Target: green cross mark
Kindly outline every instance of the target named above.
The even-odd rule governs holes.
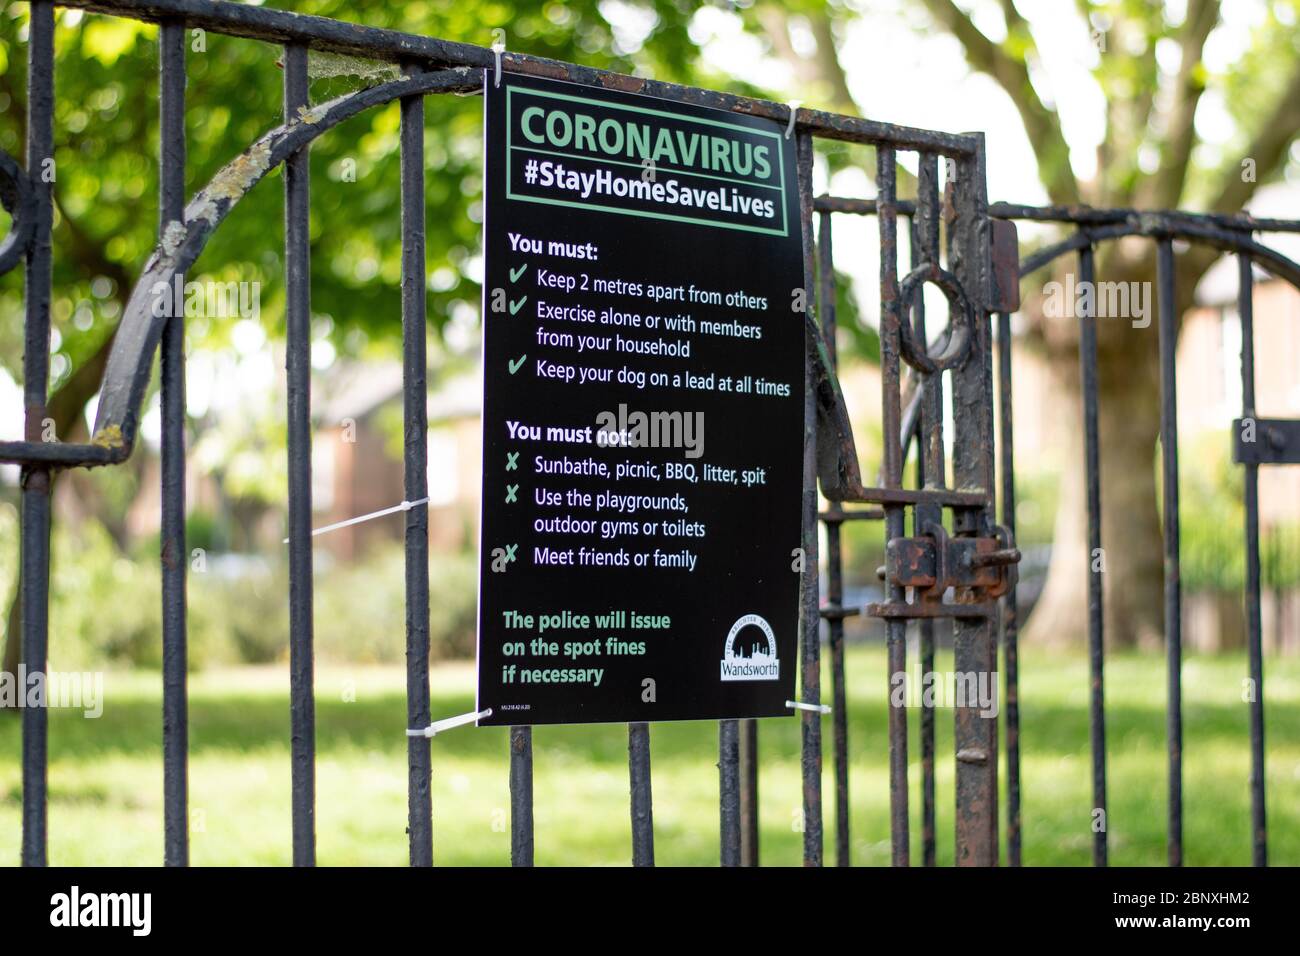
[[[516,496],[519,486],[518,484],[506,485],[506,492],[505,503],[513,503],[517,500]]]
[[[517,462],[520,452],[507,452],[507,456],[506,471],[512,471],[517,470]]]

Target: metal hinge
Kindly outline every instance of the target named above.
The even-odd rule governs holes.
[[[988,299],[986,305],[989,312],[1015,313],[1020,307],[1020,271],[1018,233],[1016,225],[1012,220],[990,220],[989,250],[990,262]]]

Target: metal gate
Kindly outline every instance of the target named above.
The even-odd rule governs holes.
[[[988,207],[983,136],[937,133],[616,74],[414,35],[213,0],[31,0],[26,172],[0,155],[0,191],[15,220],[0,250],[0,273],[25,263],[25,440],[0,442],[0,460],[22,465],[21,552],[22,654],[29,673],[44,672],[47,663],[51,475],[58,469],[120,464],[133,452],[153,354],[161,353],[164,862],[188,863],[184,388],[183,319],[154,316],[151,289],[188,270],[232,207],[275,167],[284,164],[288,415],[293,860],[298,865],[315,863],[315,736],[313,682],[309,331],[310,299],[308,147],[344,119],[395,100],[400,103],[405,490],[408,502],[426,497],[424,96],[478,92],[486,70],[503,69],[756,115],[788,124],[797,139],[806,297],[806,364],[800,665],[802,704],[821,706],[821,620],[829,621],[838,865],[849,863],[848,757],[843,620],[863,609],[844,605],[840,534],[844,521],[884,521],[886,599],[865,609],[887,623],[889,673],[905,672],[907,621],[916,620],[924,669],[933,664],[936,622],[952,621],[958,671],[997,674],[999,633],[1004,655],[1009,862],[1020,863],[1014,508],[1011,456],[1009,313],[1019,307],[1015,234],[1005,220],[1031,218],[1079,223],[1077,236],[1027,262],[1023,273],[1072,248],[1089,271],[1093,243],[1137,233],[1161,242],[1162,286],[1172,236],[1213,242],[1242,253],[1244,304],[1248,305],[1251,257],[1298,285],[1300,268],[1249,238],[1260,223],[1189,216]],[[84,445],[41,441],[49,378],[52,200],[50,186],[34,173],[54,152],[54,7],[73,7],[160,23],[160,216],[157,245],[134,288],[105,371],[93,437]],[[283,122],[233,159],[187,203],[185,199],[185,31],[196,28],[283,46]],[[836,308],[831,220],[834,214],[874,215],[879,226],[884,452],[880,478],[865,482],[835,369]],[[998,723],[970,705],[955,711],[957,862],[991,866],[999,861]],[[719,730],[721,863],[758,863],[757,722],[722,721]],[[407,727],[429,725],[429,599],[427,515],[416,506],[406,510]],[[46,863],[47,740],[44,708],[23,710],[23,863]],[[817,138],[869,145],[877,154],[875,200],[813,197],[813,146]],[[322,103],[308,102],[309,49],[396,62],[404,76]],[[408,742],[408,828],[411,865],[433,863],[430,740],[414,735]],[[823,863],[821,713],[801,709],[805,864]],[[654,863],[648,724],[628,725],[633,863]],[[512,861],[533,863],[532,736],[527,727],[510,734]],[[891,706],[889,721],[892,862],[909,864],[907,710]],[[1082,317],[1091,527],[1098,536],[1095,343]],[[921,708],[923,863],[934,863],[934,712]],[[1093,575],[1093,743],[1100,807],[1105,797],[1101,702],[1100,581]],[[1260,677],[1257,507],[1253,495],[1256,461],[1247,461],[1248,552],[1252,568],[1251,673]],[[1258,863],[1263,863],[1262,696],[1251,711]],[[1177,483],[1165,546],[1173,553],[1169,680],[1177,682]],[[999,321],[1001,523],[997,519],[993,312]],[[920,291],[926,283],[940,288],[949,306],[944,330],[935,337]],[[898,154],[915,153],[919,174],[916,200],[896,195]],[[943,413],[945,386],[955,408],[949,483]],[[1161,295],[1161,351],[1172,356],[1172,305]],[[898,217],[908,224],[911,261],[900,278]],[[827,541],[825,601],[819,597],[819,520]],[[904,487],[904,465],[913,447],[921,479],[917,488]],[[1177,767],[1179,717],[1171,708],[1171,764]],[[1253,390],[1247,389],[1244,416],[1253,415]],[[1177,802],[1171,790],[1171,848]]]

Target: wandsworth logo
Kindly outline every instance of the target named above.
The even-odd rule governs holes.
[[[780,668],[774,634],[768,622],[758,614],[747,614],[738,619],[732,627],[726,640],[720,675],[721,681],[744,681],[775,680],[779,678]]]

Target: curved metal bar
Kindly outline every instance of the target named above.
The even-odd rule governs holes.
[[[1186,212],[1179,210],[1164,210],[1157,213],[1130,208],[1095,208],[1087,205],[1067,206],[1035,206],[998,202],[989,205],[989,216],[996,219],[1047,222],[1092,227],[1122,223],[1133,216],[1159,216],[1169,221],[1206,223],[1237,231],[1295,233],[1300,232],[1300,220],[1292,219],[1259,218],[1244,212],[1232,214]]]
[[[0,203],[12,217],[10,229],[0,246],[0,276],[16,267],[27,253],[35,223],[35,199],[26,173],[8,153],[0,149]]]
[[[1250,253],[1255,264],[1259,265],[1276,278],[1285,280],[1300,290],[1300,264],[1255,240],[1250,234],[1199,222],[1178,222],[1166,232],[1170,237],[1196,240],[1229,253]]]
[[[990,204],[989,211],[992,218],[1067,223],[1079,226],[1080,231],[1023,259],[1019,275],[1024,278],[1065,253],[1077,251],[1087,245],[1133,235],[1152,237],[1164,236],[1201,242],[1231,253],[1249,252],[1270,273],[1300,288],[1300,264],[1256,241],[1251,234],[1257,232],[1300,232],[1300,220],[1257,218],[1245,214],[1232,216],[1210,213],[1186,213],[1175,211],[1150,212],[1130,209],[1096,209],[1089,207],[1040,207],[1001,203]],[[876,212],[876,201],[821,195],[814,201],[817,211],[869,215]],[[905,211],[905,203],[899,202],[899,212]]]
[[[185,208],[185,222],[170,222],[132,292],[106,367],[92,445],[111,449],[113,462],[129,457],[135,440],[142,401],[151,371],[152,357],[167,319],[165,305],[174,277],[192,266],[214,231],[238,201],[279,164],[331,128],[366,109],[417,94],[468,92],[481,88],[481,70],[459,69],[412,75],[332,100],[300,112],[300,118],[271,130],[218,172]]]
[[[1049,246],[1023,260],[1020,266],[1020,278],[1025,278],[1065,253],[1093,246],[1098,242],[1138,234],[1125,224],[1093,229],[1080,229],[1070,235],[1067,239]]]
[[[1249,232],[1219,225],[1210,219],[1201,220],[1144,213],[1135,213],[1123,222],[1098,228],[1082,229],[1064,240],[1047,247],[1022,260],[1019,275],[1024,278],[1066,253],[1105,241],[1130,236],[1165,237],[1196,241],[1229,253],[1249,253],[1255,262],[1275,277],[1287,281],[1300,290],[1300,264],[1254,239]]]

